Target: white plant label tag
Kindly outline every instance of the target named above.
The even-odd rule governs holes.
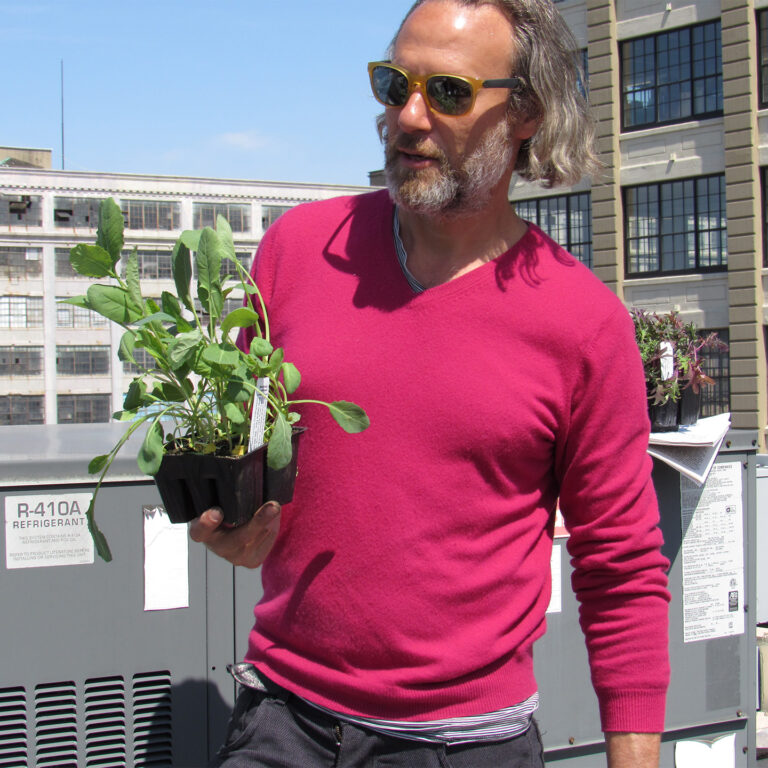
[[[661,380],[664,381],[671,379],[674,375],[674,352],[672,343],[668,341],[664,341],[659,344],[660,352]]]
[[[264,437],[269,389],[269,378],[263,377],[256,380],[256,393],[254,399],[251,417],[251,424],[248,448],[249,452],[254,450],[262,445],[264,441]]]

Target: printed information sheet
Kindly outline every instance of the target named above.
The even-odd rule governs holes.
[[[700,486],[685,477],[681,477],[682,543],[684,634],[684,643],[739,634],[745,632],[744,609],[744,579],[741,463],[736,462],[714,464],[704,485]]]
[[[5,531],[6,569],[12,569],[70,565],[90,564],[94,562],[94,549],[93,542],[87,527],[86,514],[91,497],[90,493],[63,493],[13,496],[5,497]]]

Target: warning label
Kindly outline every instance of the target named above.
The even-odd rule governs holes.
[[[5,548],[7,569],[87,564],[94,563],[94,546],[87,527],[86,513],[90,499],[89,493],[74,493],[28,496],[6,496],[5,501]]]

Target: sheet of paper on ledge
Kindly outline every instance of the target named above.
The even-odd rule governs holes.
[[[683,426],[676,432],[651,432],[649,439],[648,453],[671,466],[698,484],[703,485],[718,453],[721,444],[730,427],[730,414],[726,413],[699,419],[695,425]]]
[[[162,506],[143,506],[144,526],[144,578],[145,584],[144,611],[165,610],[189,607],[188,540],[187,525],[173,525]]]

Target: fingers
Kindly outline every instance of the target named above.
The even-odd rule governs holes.
[[[229,528],[222,526],[223,516],[220,509],[214,508],[207,510],[190,524],[190,537],[195,541],[202,543],[212,551],[233,564],[251,568],[260,566],[273,546],[279,531],[281,506],[275,502],[268,502],[260,507],[249,522],[236,528]]]

